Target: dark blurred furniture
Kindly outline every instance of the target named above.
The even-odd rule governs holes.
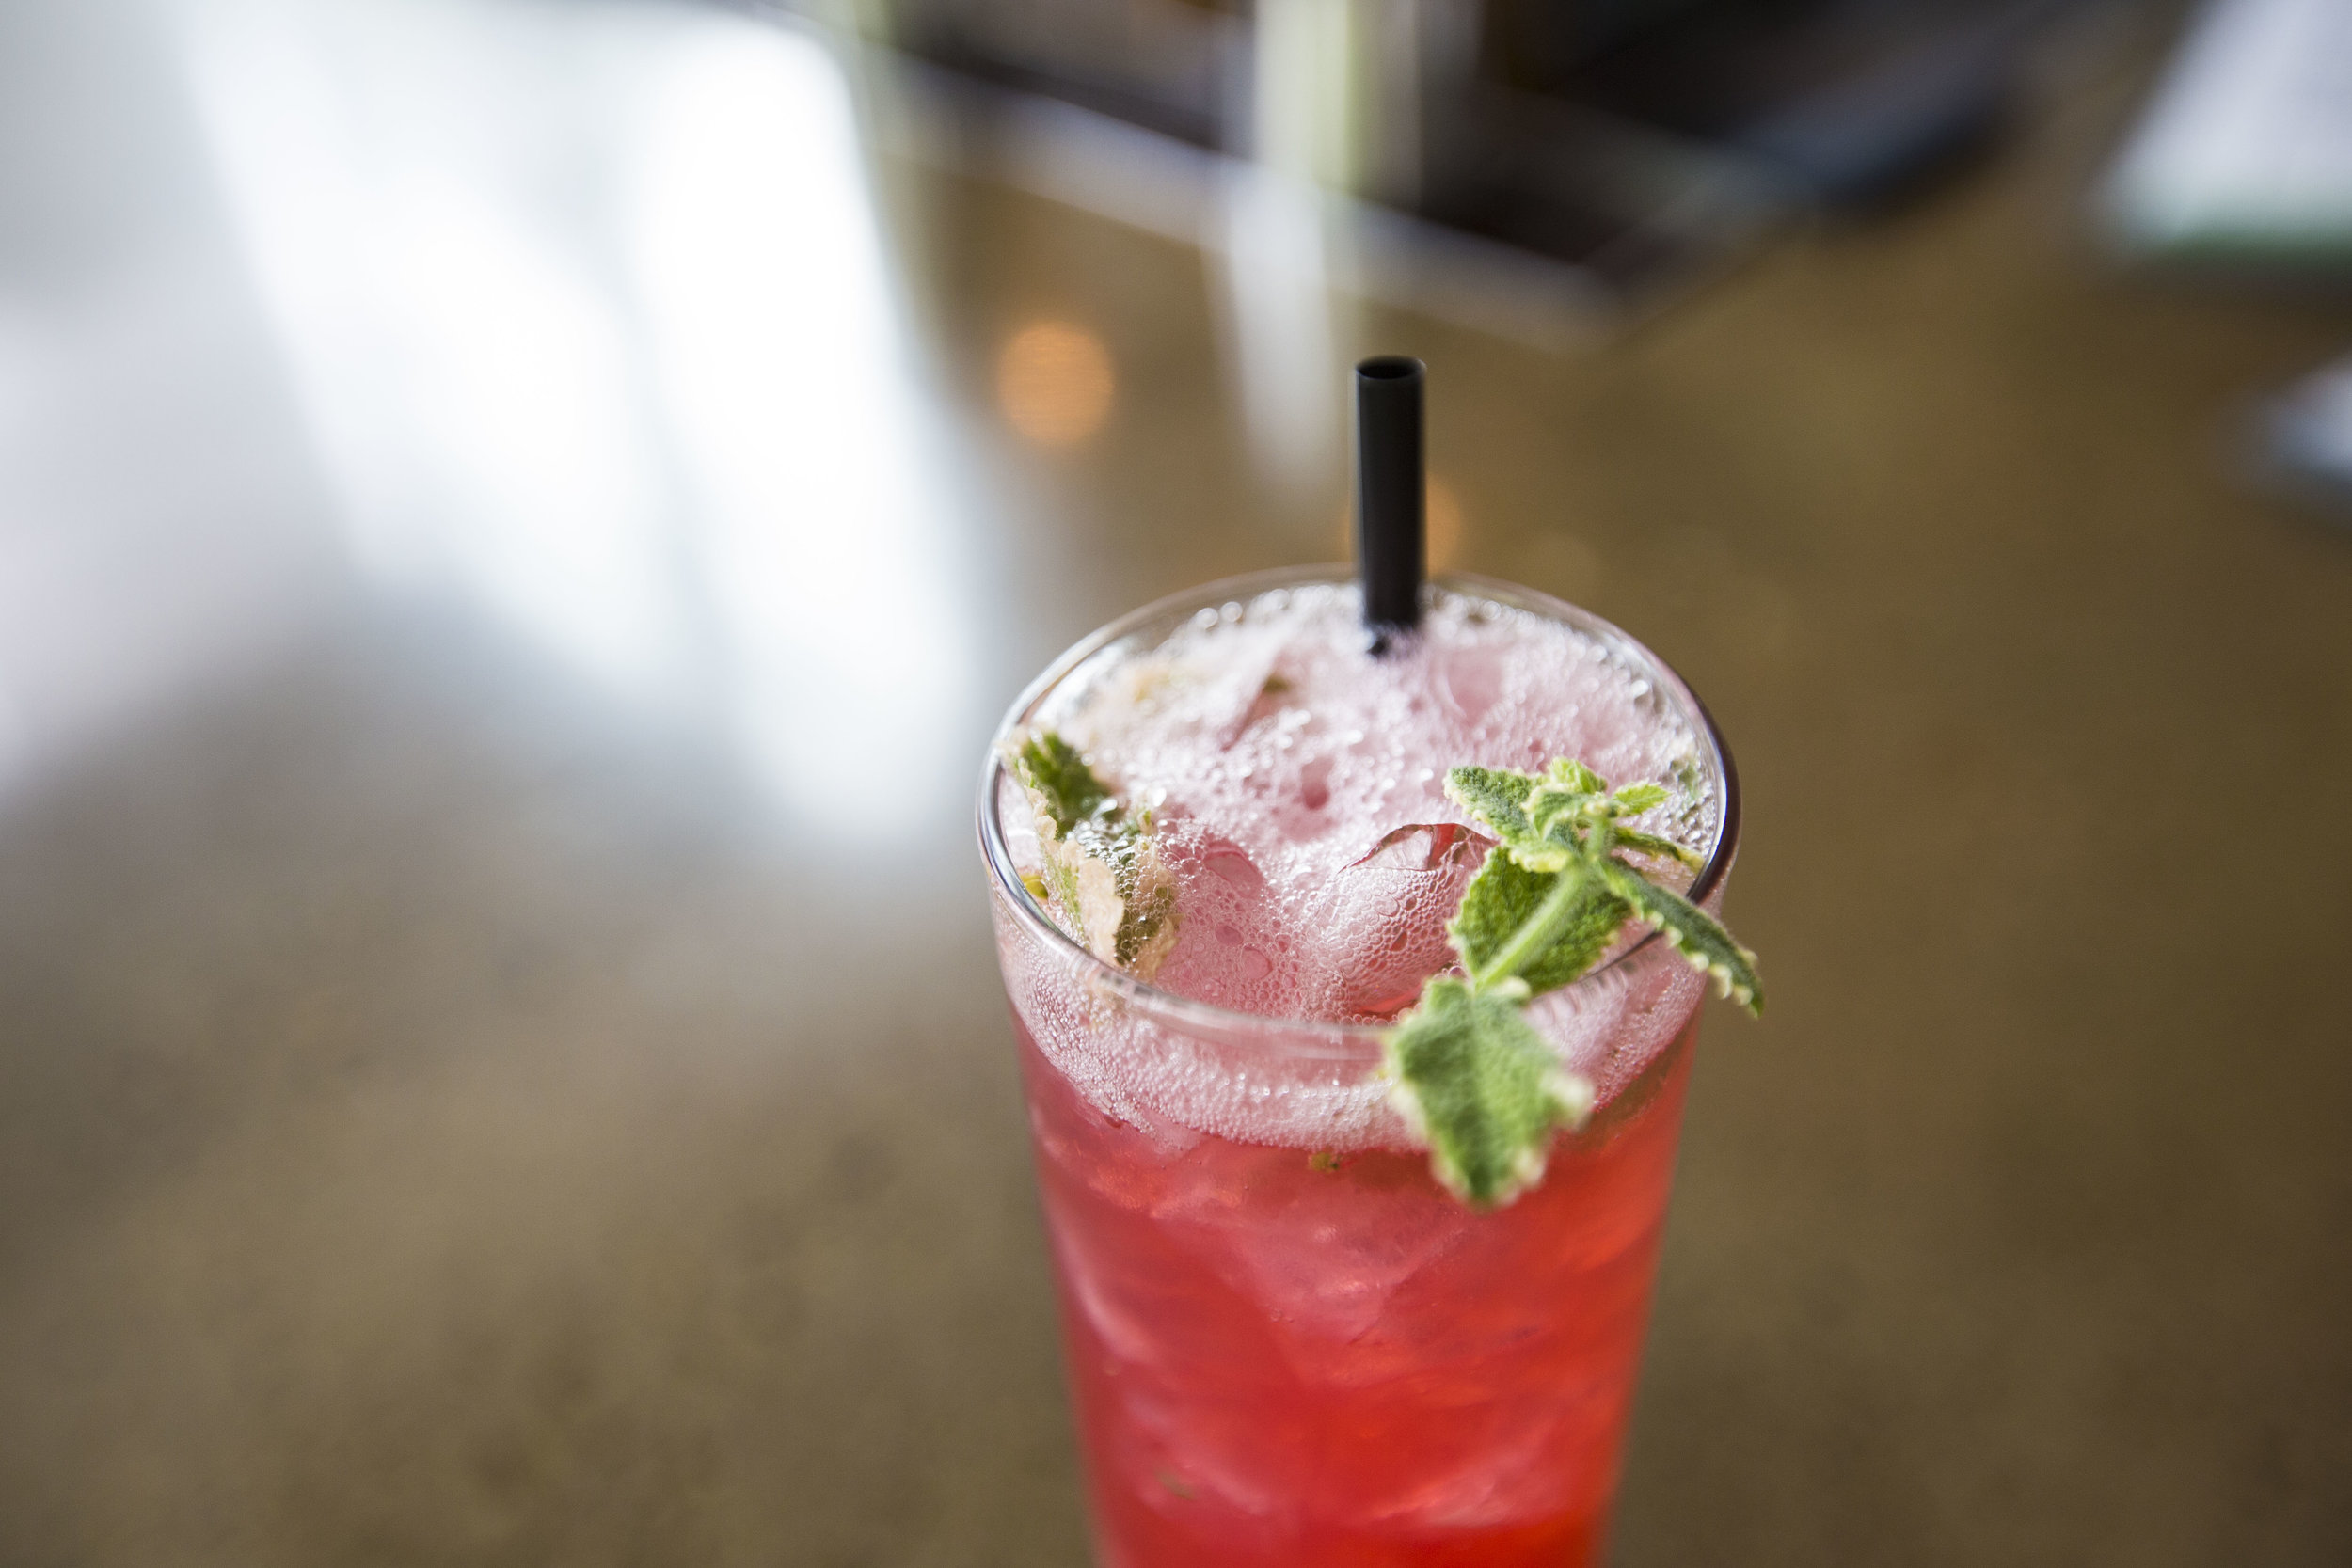
[[[1754,231],[1760,219],[1811,206],[1866,209],[1918,192],[1998,131],[2023,44],[2066,0],[1395,0],[1348,8],[1352,150],[1344,181],[1359,195],[1427,218],[1586,266],[1620,292],[1677,274]],[[1257,150],[1265,103],[1318,87],[1259,80],[1283,62],[1257,42],[1281,7],[1317,8],[1312,0],[893,0],[893,40],[926,59],[1007,87],[1065,100],[1211,149],[1246,155]]]

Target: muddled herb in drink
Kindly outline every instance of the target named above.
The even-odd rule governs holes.
[[[1026,739],[1011,761],[1034,808],[1044,875],[1029,891],[1060,914],[1065,929],[1097,957],[1149,980],[1174,943],[1177,928],[1175,886],[1152,838],[1150,811],[1132,810],[1100,781],[1076,750],[1054,731]]]

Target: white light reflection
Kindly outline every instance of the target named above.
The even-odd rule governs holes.
[[[627,399],[628,345],[612,300],[529,190],[530,171],[513,146],[513,110],[444,62],[481,55],[496,35],[460,8],[434,4],[300,7],[278,0],[200,0],[191,8],[191,60],[197,95],[249,254],[288,347],[299,390],[364,567],[399,582],[455,581],[540,641],[631,696],[660,691],[680,644],[673,595],[662,591],[651,454]]]
[[[1333,356],[1332,303],[1321,204],[1312,187],[1271,169],[1235,163],[1224,170],[1225,243],[1214,251],[1211,270],[1226,365],[1230,368],[1253,459],[1263,476],[1297,495],[1313,493],[1327,480],[1342,418],[1333,388],[1343,383]]]
[[[967,632],[953,594],[928,405],[915,388],[841,71],[818,44],[768,24],[686,9],[484,0],[183,0],[199,103],[322,450],[342,492],[362,565],[397,582],[453,585],[622,696],[716,711],[793,803],[836,829],[887,831],[961,793]],[[834,776],[854,755],[858,789]],[[903,800],[873,787],[904,780]]]
[[[634,181],[633,255],[654,325],[661,386],[705,514],[709,591],[735,648],[746,732],[779,778],[812,808],[862,811],[879,831],[902,818],[909,800],[889,799],[889,781],[927,782],[955,772],[967,641],[948,578],[933,432],[909,374],[909,357],[866,183],[849,94],[838,66],[816,45],[789,35],[711,25],[664,62]],[[856,756],[854,791],[837,773]]]

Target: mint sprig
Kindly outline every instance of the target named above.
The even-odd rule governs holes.
[[[1715,977],[1723,993],[1757,1014],[1763,998],[1753,958],[1707,912],[1650,877],[1628,853],[1697,866],[1701,858],[1677,843],[1626,823],[1670,799],[1662,785],[1642,782],[1615,790],[1582,762],[1556,758],[1541,775],[1468,766],[1450,770],[1446,792],[1494,833],[1498,842],[1468,886],[1448,932],[1464,974],[1432,976],[1417,1005],[1387,1037],[1384,1067],[1392,1101],[1431,1148],[1433,1172],[1442,1183],[1476,1207],[1504,1204],[1540,1179],[1553,1129],[1581,1124],[1593,1103],[1592,1085],[1566,1071],[1519,1010],[1534,996],[1570,983],[1592,968],[1629,918],[1652,927],[1688,961]]]
[[[1151,812],[1131,809],[1097,776],[1079,752],[1054,730],[1027,736],[1007,759],[1034,809],[1043,873],[1029,890],[1070,934],[1101,958],[1149,981],[1175,942],[1177,921],[1175,883],[1152,839]]]

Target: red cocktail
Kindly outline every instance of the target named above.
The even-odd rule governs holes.
[[[1149,985],[1066,937],[1026,887],[1017,789],[993,768],[981,809],[1102,1559],[1107,1565],[1575,1564],[1597,1560],[1634,1383],[1703,985],[1664,945],[1627,936],[1600,969],[1536,1003],[1529,1017],[1597,1094],[1591,1119],[1556,1138],[1543,1180],[1506,1207],[1475,1210],[1440,1186],[1377,1083],[1382,1021],[1448,959],[1441,921],[1485,847],[1406,764],[1425,748],[1438,771],[1462,751],[1608,753],[1625,777],[1678,772],[1688,796],[1677,826],[1708,859],[1690,895],[1715,902],[1736,837],[1736,785],[1705,712],[1665,668],[1613,628],[1550,600],[1490,585],[1456,585],[1417,650],[1360,680],[1348,662],[1343,587],[1295,578],[1231,583],[1138,614],[1075,650],[1018,705],[1009,725],[1072,724],[1129,789],[1152,794],[1174,869],[1183,930]],[[1162,705],[1137,721],[1104,704]],[[1365,713],[1395,715],[1375,741]]]

